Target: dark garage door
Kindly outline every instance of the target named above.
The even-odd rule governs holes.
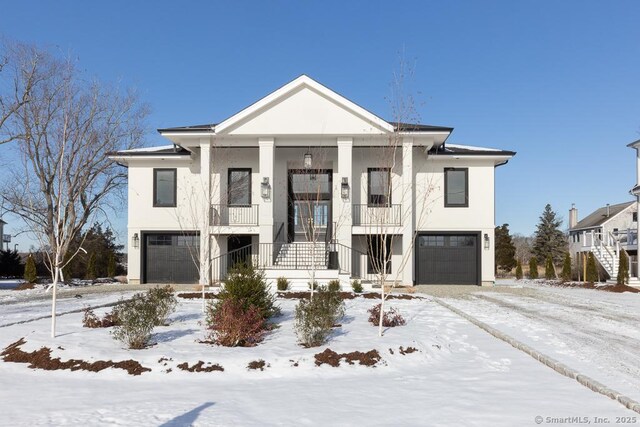
[[[417,237],[416,284],[479,284],[479,251],[477,234],[422,234]]]
[[[194,260],[199,260],[199,237],[196,233],[187,235],[180,233],[164,233],[160,234],[145,234],[144,243],[144,259],[145,283],[197,283],[199,278],[198,272]]]

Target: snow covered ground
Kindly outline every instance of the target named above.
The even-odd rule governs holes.
[[[48,319],[0,328],[0,347],[5,347],[22,337],[27,341],[22,350],[31,351],[46,345],[52,349],[54,358],[94,360],[136,360],[153,371],[134,377],[119,369],[109,369],[101,372],[32,370],[23,364],[0,362],[0,425],[133,425],[137,426],[288,425],[339,425],[516,426],[537,425],[534,417],[607,417],[613,425],[619,416],[633,417],[637,414],[559,374],[428,299],[390,301],[407,319],[407,325],[387,330],[384,337],[378,339],[376,328],[366,322],[366,310],[374,304],[373,300],[358,298],[346,301],[347,314],[326,345],[313,349],[305,349],[296,344],[292,318],[296,300],[279,300],[284,314],[278,319],[280,326],[255,348],[223,348],[197,342],[205,337],[199,300],[181,300],[170,326],[157,328],[154,337],[155,345],[145,350],[128,350],[110,337],[108,329],[81,328],[82,313],[60,316],[58,323],[58,336],[53,342],[48,336]],[[343,364],[338,368],[315,365],[313,356],[327,348],[340,352],[378,350],[384,360],[375,367]],[[195,363],[201,360],[222,365],[225,372],[186,372],[176,368],[181,362]],[[261,359],[268,364],[264,371],[247,370],[248,363]],[[37,317],[41,310],[25,304],[23,315]],[[96,303],[112,301],[114,295],[96,295]],[[418,352],[402,355],[399,346],[418,348]],[[0,305],[0,322],[4,324],[5,306]],[[109,309],[98,309],[96,314],[103,314]]]
[[[517,284],[524,287],[524,293],[479,292],[466,299],[442,299],[448,303],[478,319],[579,371],[640,402],[640,293],[615,293],[586,289],[564,288],[548,286],[535,282],[524,281]]]

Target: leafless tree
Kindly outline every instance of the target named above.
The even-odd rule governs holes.
[[[70,244],[95,217],[105,215],[114,192],[126,183],[126,171],[107,158],[107,153],[141,145],[144,119],[148,111],[133,91],[122,92],[116,87],[105,86],[96,81],[86,81],[70,60],[57,57],[45,50],[31,46],[19,48],[15,56],[10,57],[11,85],[17,93],[26,86],[31,85],[28,102],[21,104],[4,124],[3,131],[9,140],[15,140],[21,159],[20,164],[15,166],[3,192],[9,211],[21,218],[46,251],[46,263],[52,275],[52,316],[51,335],[55,338],[55,319],[56,291],[63,269],[79,251],[69,253]]]
[[[409,123],[418,123],[419,119],[413,94],[408,87],[413,77],[413,67],[400,55],[398,69],[394,72],[389,100],[393,116],[394,131],[388,137],[386,144],[371,149],[375,152],[376,169],[362,184],[362,191],[369,199],[366,207],[362,208],[359,214],[367,230],[366,245],[369,271],[373,272],[374,278],[381,290],[379,328],[379,336],[383,335],[383,315],[388,294],[387,286],[394,287],[401,283],[401,278],[412,257],[418,228],[426,219],[431,205],[434,201],[432,196],[437,185],[433,174],[428,171],[426,162],[415,162],[411,177],[406,177],[401,161],[405,155],[413,155],[413,147],[403,145],[406,132],[411,130]],[[393,249],[408,235],[397,231],[414,223],[409,242],[404,244],[403,254],[394,253]],[[426,172],[427,180],[414,188],[413,180],[417,172]],[[390,270],[392,256],[395,260],[392,274]],[[414,206],[410,211],[406,206]]]

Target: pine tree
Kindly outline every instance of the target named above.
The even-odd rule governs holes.
[[[545,260],[547,255],[551,255],[554,264],[559,264],[562,260],[567,247],[567,240],[565,235],[560,229],[563,220],[557,219],[557,215],[552,209],[550,204],[547,204],[542,214],[539,218],[540,222],[538,223],[534,238],[533,253],[537,258],[541,262]]]
[[[586,281],[590,283],[594,283],[599,281],[598,273],[596,264],[595,259],[593,255],[594,254],[590,252],[588,256],[586,274]]]
[[[566,282],[571,280],[572,272],[571,256],[570,256],[569,252],[566,252],[563,264],[562,272],[561,275],[562,281]]]
[[[109,259],[107,269],[107,276],[112,278],[116,276],[116,272],[117,266],[115,254],[111,253],[109,257]]]
[[[552,256],[548,255],[546,259],[545,266],[545,279],[550,280],[555,279],[555,271]]]
[[[532,256],[529,262],[529,278],[532,279],[537,279],[538,277],[538,267],[537,260],[535,256]]]
[[[27,259],[24,271],[24,280],[28,283],[37,283],[37,277],[36,264],[34,259],[32,255],[30,254]]]
[[[516,273],[516,279],[521,280],[523,277],[522,265],[519,259],[517,262],[516,270],[515,275]]]
[[[625,250],[621,250],[620,252],[618,272],[617,277],[617,281],[616,279],[618,285],[623,285],[628,283],[629,272],[628,255]]]
[[[95,254],[91,253],[87,264],[87,268],[85,276],[86,279],[88,279],[92,280],[97,278],[96,269],[96,261]]]
[[[0,276],[11,277],[18,277],[23,275],[23,267],[22,262],[20,256],[16,250],[4,250],[0,249]]]
[[[508,228],[508,224],[504,224],[495,228],[495,263],[496,271],[499,268],[507,272],[511,271],[517,265],[515,258],[516,249],[514,245]]]

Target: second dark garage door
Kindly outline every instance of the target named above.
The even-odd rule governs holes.
[[[199,259],[199,236],[195,234],[171,233],[157,233],[152,234],[144,234],[144,283],[197,283],[199,278],[198,270],[194,261]]]
[[[466,234],[425,234],[418,235],[416,243],[416,284],[479,284],[480,261],[479,248],[479,235],[474,233]]]

